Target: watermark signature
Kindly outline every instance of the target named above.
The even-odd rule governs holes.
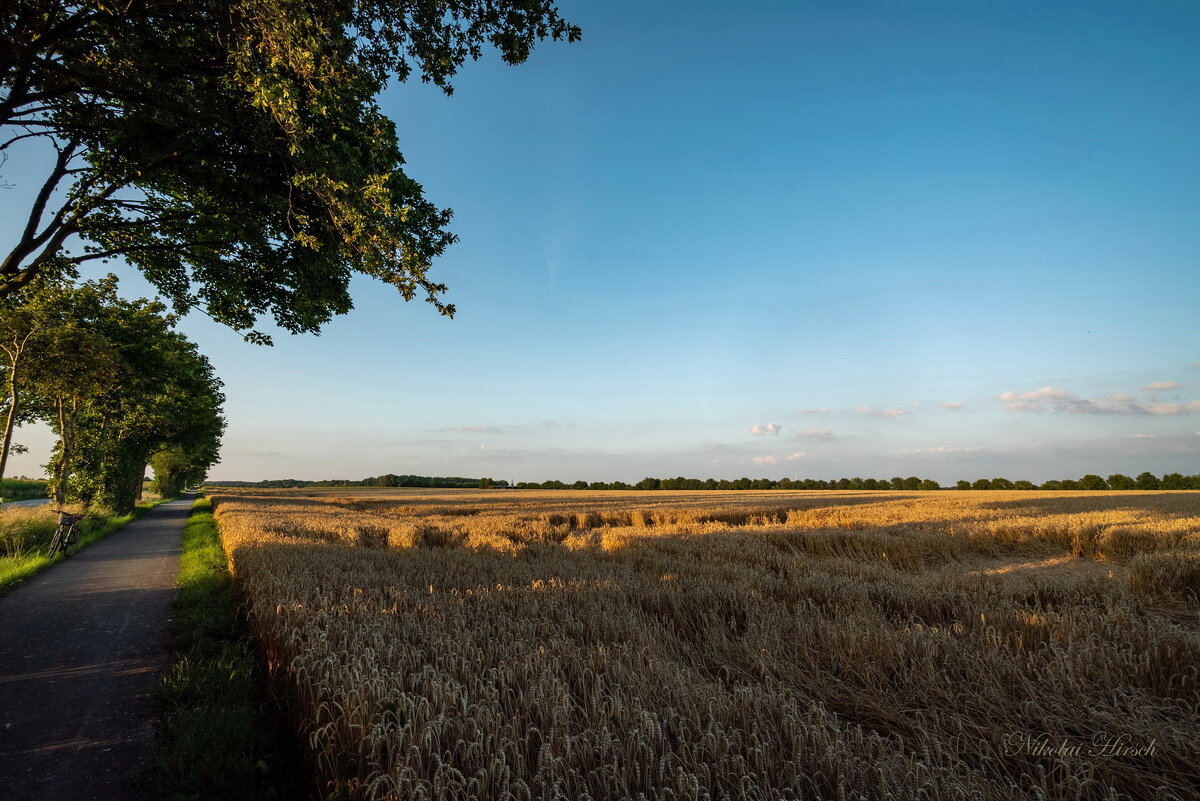
[[[1033,756],[1079,757],[1094,758],[1119,757],[1148,757],[1158,755],[1158,745],[1155,738],[1147,740],[1135,738],[1130,735],[1111,735],[1098,731],[1089,741],[1055,738],[1048,734],[1011,733],[1004,736],[1002,753],[1006,756],[1028,755]]]

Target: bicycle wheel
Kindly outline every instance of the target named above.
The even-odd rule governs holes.
[[[73,524],[67,532],[64,538],[62,548],[67,556],[73,555],[78,549],[80,538],[80,529],[78,524]]]
[[[47,553],[47,558],[53,558],[56,553],[59,549],[64,548],[64,526],[59,525],[53,537]]]

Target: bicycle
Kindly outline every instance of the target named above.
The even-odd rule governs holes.
[[[67,552],[69,548],[74,548],[78,543],[80,532],[79,522],[83,515],[66,512],[62,510],[55,510],[59,516],[58,526],[50,544],[47,554],[47,558],[53,558],[58,551]]]

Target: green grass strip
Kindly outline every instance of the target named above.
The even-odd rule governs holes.
[[[156,798],[168,801],[269,801],[304,797],[296,789],[302,772],[294,770],[297,760],[288,745],[280,714],[268,692],[239,609],[239,602],[208,499],[197,499],[185,529],[173,624],[173,663],[163,676],[159,692],[159,736],[155,756],[140,783]]]
[[[45,550],[56,527],[52,519],[47,520],[44,541],[37,539],[36,549],[0,557],[0,595],[6,594],[22,581],[67,557],[61,551],[52,559],[45,556]],[[85,517],[81,524],[81,535],[75,553],[117,531],[130,522],[141,517],[151,509],[171,499],[158,499],[140,502],[131,513],[122,516],[94,517]]]

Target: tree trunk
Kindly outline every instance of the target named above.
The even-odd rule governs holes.
[[[60,508],[66,501],[66,485],[70,475],[70,461],[72,454],[74,442],[74,417],[78,403],[78,399],[72,399],[71,415],[67,415],[67,402],[65,398],[58,398],[55,402],[56,409],[58,416],[61,448],[58,461],[54,468],[55,492],[55,499]]]
[[[10,368],[9,385],[9,408],[4,426],[4,430],[0,452],[0,482],[3,479],[12,442],[12,437],[18,410],[19,395],[17,383],[17,371],[15,365]]]

